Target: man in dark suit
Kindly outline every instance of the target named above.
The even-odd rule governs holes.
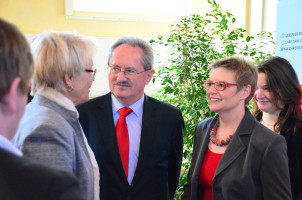
[[[80,191],[79,184],[75,177],[68,173],[69,172],[59,171],[37,164],[23,157],[19,157],[8,151],[0,147],[0,199],[7,200],[84,200]]]
[[[74,176],[65,172],[58,171],[35,163],[22,157],[22,153],[17,148],[13,146],[10,140],[14,135],[24,111],[27,100],[27,95],[29,84],[33,69],[32,64],[32,59],[27,41],[17,28],[1,19],[0,20],[0,200],[83,200],[80,193],[79,184]]]
[[[180,110],[166,103],[161,102],[144,94],[144,88],[150,81],[153,75],[153,51],[150,45],[145,41],[139,38],[131,37],[121,37],[110,49],[108,60],[108,77],[110,90],[111,92],[103,96],[95,98],[84,104],[78,106],[80,121],[89,144],[94,152],[100,171],[100,199],[105,200],[164,200],[173,199],[178,183],[182,159],[182,152],[183,146],[182,133],[184,126],[182,114]],[[130,114],[126,118],[128,133],[126,139],[119,140],[118,127],[120,116],[119,112],[123,107],[131,108]],[[120,143],[126,142],[130,146],[128,150],[121,150]],[[125,152],[127,156],[126,163],[124,157]]]

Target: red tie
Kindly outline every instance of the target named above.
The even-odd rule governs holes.
[[[116,127],[116,133],[118,146],[121,159],[125,174],[128,179],[128,171],[129,153],[129,141],[128,130],[126,122],[126,119],[125,119],[132,111],[130,108],[126,107],[119,109],[120,116],[117,122]]]

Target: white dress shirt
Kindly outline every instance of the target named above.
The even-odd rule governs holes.
[[[23,153],[12,144],[12,142],[5,137],[0,134],[0,148],[1,148],[17,156],[22,157],[23,155]]]
[[[139,151],[141,135],[142,117],[143,113],[144,95],[138,100],[138,101],[128,107],[131,108],[133,112],[129,114],[126,118],[127,128],[128,126],[129,142],[129,153],[128,178],[128,182],[130,185],[132,181],[135,173],[136,168],[139,155]],[[117,122],[120,115],[118,111],[119,109],[125,107],[114,97],[113,93],[111,96],[112,100],[112,107],[114,122],[115,126]]]

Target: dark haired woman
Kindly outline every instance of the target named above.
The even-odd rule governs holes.
[[[254,97],[255,102],[254,113],[258,121],[260,121],[264,126],[285,137],[287,144],[287,150],[292,191],[293,200],[302,200],[302,131],[301,108],[301,90],[296,73],[290,63],[285,59],[278,57],[273,57],[268,60],[263,62],[257,67],[258,73],[258,77],[257,88]]]

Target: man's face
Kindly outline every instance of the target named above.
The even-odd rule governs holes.
[[[143,53],[142,49],[138,47],[134,47],[127,45],[121,45],[115,48],[109,61],[109,67],[119,68],[122,71],[119,73],[109,73],[108,76],[110,90],[113,94],[119,101],[121,103],[125,106],[129,106],[134,103],[138,100],[143,96],[144,92],[145,85],[149,83],[151,79],[153,74],[153,70],[144,71],[144,67],[141,62],[143,57]],[[137,72],[139,74],[129,75],[131,74],[125,75],[123,70],[129,70]]]

